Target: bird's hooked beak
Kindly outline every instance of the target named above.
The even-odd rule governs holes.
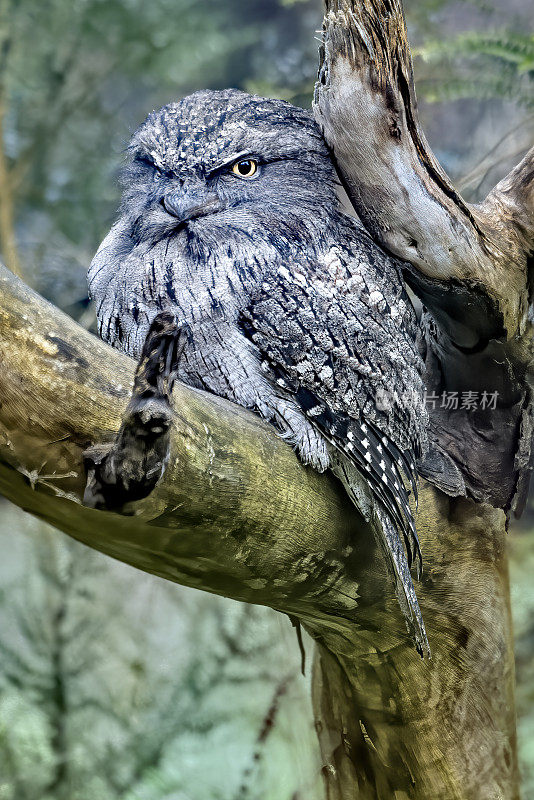
[[[217,212],[223,210],[223,204],[218,196],[212,192],[207,192],[196,187],[193,189],[183,187],[179,190],[174,189],[168,193],[162,198],[161,203],[167,212],[175,218],[179,224],[184,224],[194,219],[212,214]]]

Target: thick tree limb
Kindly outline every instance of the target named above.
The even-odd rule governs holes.
[[[75,324],[2,268],[0,279],[0,490],[5,496],[92,547],[165,578],[241,599],[302,613],[306,605],[315,613],[349,614],[356,606],[357,582],[348,569],[356,554],[347,552],[349,541],[357,537],[360,525],[337,483],[301,466],[291,449],[256,417],[216,398],[177,384],[172,398],[175,410],[170,459],[163,479],[148,499],[132,505],[128,517],[81,506],[86,479],[83,463],[83,451],[94,442],[111,441],[119,428],[132,385],[135,364]]]

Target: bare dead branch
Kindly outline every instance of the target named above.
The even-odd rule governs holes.
[[[420,275],[437,282],[451,282],[465,290],[461,306],[465,312],[475,291],[488,298],[483,324],[475,313],[468,325],[476,340],[488,334],[514,336],[525,328],[528,299],[527,253],[509,227],[514,222],[508,217],[500,223],[495,206],[473,207],[463,200],[433,155],[419,124],[411,59],[400,0],[327,0],[323,34],[324,40],[315,99],[316,116],[334,153],[349,195],[364,224],[384,247],[411,264]],[[423,280],[421,287],[428,305],[434,310],[440,306]]]

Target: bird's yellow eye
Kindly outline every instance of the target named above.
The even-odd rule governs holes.
[[[257,172],[258,162],[252,159],[245,159],[235,163],[232,168],[232,172],[236,175],[241,178],[250,178],[254,176]]]

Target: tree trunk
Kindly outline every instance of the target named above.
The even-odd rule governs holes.
[[[391,633],[395,605],[383,592],[382,576],[367,570],[360,586],[358,623],[366,633],[352,639],[350,648],[329,642],[316,653],[313,698],[329,800],[407,798],[422,800],[476,800],[519,797],[515,733],[514,676],[508,576],[503,513],[465,499],[450,499],[426,483],[421,494],[421,512],[417,517],[426,568],[417,590],[432,649],[432,660],[421,661]]]
[[[11,189],[11,178],[3,146],[3,123],[4,111],[0,103],[0,249],[7,265],[15,275],[22,276],[21,267],[15,233],[14,217],[13,196]]]
[[[412,66],[400,0],[327,0],[319,76],[315,98],[315,115],[333,152],[349,198],[372,235],[386,249],[405,262],[407,280],[426,306],[422,321],[427,365],[426,386],[435,406],[429,405],[431,450],[418,469],[428,479],[417,519],[426,570],[417,590],[433,653],[430,664],[412,664],[406,649],[387,645],[387,620],[361,622],[373,585],[360,590],[359,622],[377,633],[367,651],[358,646],[350,659],[333,662],[330,653],[319,651],[314,693],[325,760],[329,798],[367,797],[509,799],[518,797],[514,699],[514,675],[505,536],[507,514],[522,509],[531,468],[532,406],[531,388],[532,329],[526,313],[530,302],[530,267],[534,244],[534,151],[477,207],[463,202],[431,152],[418,121]],[[477,409],[461,406],[469,394],[483,402]],[[361,725],[348,724],[349,707],[356,709]],[[495,397],[495,408],[488,408],[488,396]]]
[[[152,494],[119,514],[86,508],[81,504],[85,483],[82,454],[87,445],[112,439],[120,425],[132,383],[134,363],[97,340],[4,271],[0,274],[0,491],[17,504],[92,547],[167,579],[250,602],[268,605],[298,618],[318,643],[314,675],[314,706],[329,800],[364,798],[408,800],[514,800],[518,795],[513,689],[513,663],[505,537],[506,515],[521,508],[531,467],[532,414],[531,399],[532,328],[527,318],[531,281],[528,269],[534,246],[533,152],[476,208],[461,200],[429,150],[418,124],[409,50],[398,0],[328,1],[315,110],[356,210],[380,244],[405,262],[407,279],[426,304],[422,325],[429,391],[438,398],[431,416],[431,449],[420,467],[422,478],[417,522],[424,558],[424,575],[417,587],[433,657],[422,661],[412,645],[381,556],[375,547],[372,526],[359,517],[334,479],[301,466],[290,448],[257,418],[232,404],[177,384],[174,393],[175,418],[168,469]],[[454,393],[496,394],[496,408],[453,408],[439,400]]]

